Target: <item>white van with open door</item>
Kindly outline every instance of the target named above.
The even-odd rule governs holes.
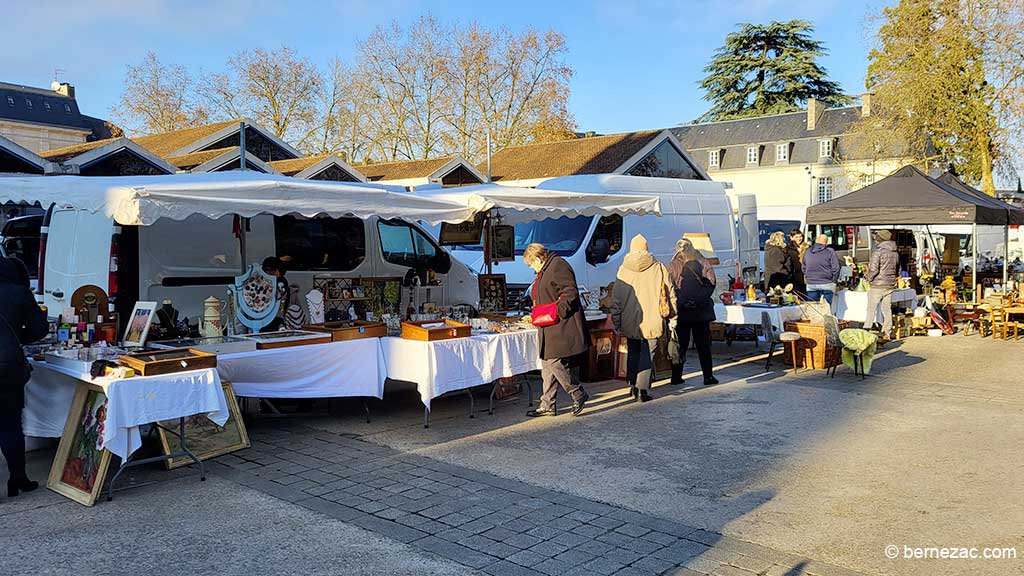
[[[121,226],[102,214],[57,205],[48,211],[41,229],[40,280],[43,302],[53,314],[70,305],[70,298],[78,287],[90,284],[106,289],[119,312],[126,315],[137,300],[160,302],[167,297],[183,315],[193,320],[202,313],[202,301],[212,295],[224,301],[227,287],[241,271],[241,257],[231,215],[214,220],[196,214],[183,220],[162,219],[149,226]],[[247,262],[258,263],[268,256],[289,257],[287,278],[303,295],[312,288],[314,274],[334,274],[352,277],[405,277],[411,268],[423,277],[428,269],[438,274],[443,285],[414,289],[414,302],[430,301],[438,305],[476,304],[479,298],[475,275],[464,265],[454,259],[415,223],[377,218],[308,218],[264,215],[252,218],[246,236]],[[402,306],[406,306],[411,290],[403,290]]]
[[[629,239],[638,233],[646,236],[652,255],[667,264],[674,255],[676,241],[685,233],[708,233],[720,261],[716,268],[719,291],[728,289],[728,277],[737,275],[737,266],[756,267],[756,239],[740,242],[737,221],[752,231],[757,218],[754,198],[745,198],[741,206],[746,212],[734,211],[722,182],[615,175],[582,175],[550,179],[537,186],[537,193],[542,194],[544,189],[561,191],[658,196],[662,215],[642,215],[591,217],[587,216],[554,218],[515,224],[515,261],[494,263],[492,272],[505,275],[509,290],[510,304],[514,306],[536,275],[522,261],[522,254],[528,244],[538,242],[566,259],[575,271],[578,282],[596,296],[600,288],[614,281],[619,267],[628,250]],[[481,272],[484,267],[483,249],[480,245],[454,247],[451,252],[474,271]]]

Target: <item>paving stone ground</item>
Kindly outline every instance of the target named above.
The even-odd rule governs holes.
[[[260,423],[250,430],[252,448],[208,462],[210,472],[275,497],[408,544],[494,576],[672,575],[751,576],[852,576],[856,572],[664,519],[377,445],[351,436],[317,430],[295,423]]]

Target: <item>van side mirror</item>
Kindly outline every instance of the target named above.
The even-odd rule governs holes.
[[[599,238],[594,240],[587,250],[586,255],[587,262],[592,265],[602,264],[608,261],[610,256],[610,244],[608,239]]]

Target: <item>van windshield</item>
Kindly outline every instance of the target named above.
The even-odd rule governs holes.
[[[579,249],[591,224],[592,218],[588,216],[564,217],[521,223],[514,225],[515,247],[515,255],[522,255],[529,244],[534,243],[541,243],[549,250],[561,256],[569,256],[575,254]],[[461,250],[483,251],[482,244],[459,246]]]
[[[763,250],[766,243],[772,233],[779,231],[783,232],[788,242],[790,230],[802,228],[798,220],[758,220],[759,234],[759,247]]]

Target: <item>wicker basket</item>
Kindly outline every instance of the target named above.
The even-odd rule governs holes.
[[[795,344],[798,346],[796,357],[797,367],[816,369],[828,369],[841,363],[841,348],[827,345],[824,324],[813,324],[805,319],[798,321],[788,321],[784,323],[784,330],[799,333],[803,339]],[[786,365],[792,365],[793,359],[791,348],[793,344],[785,343],[784,361]],[[839,321],[839,330],[847,328],[849,323],[845,321]]]

